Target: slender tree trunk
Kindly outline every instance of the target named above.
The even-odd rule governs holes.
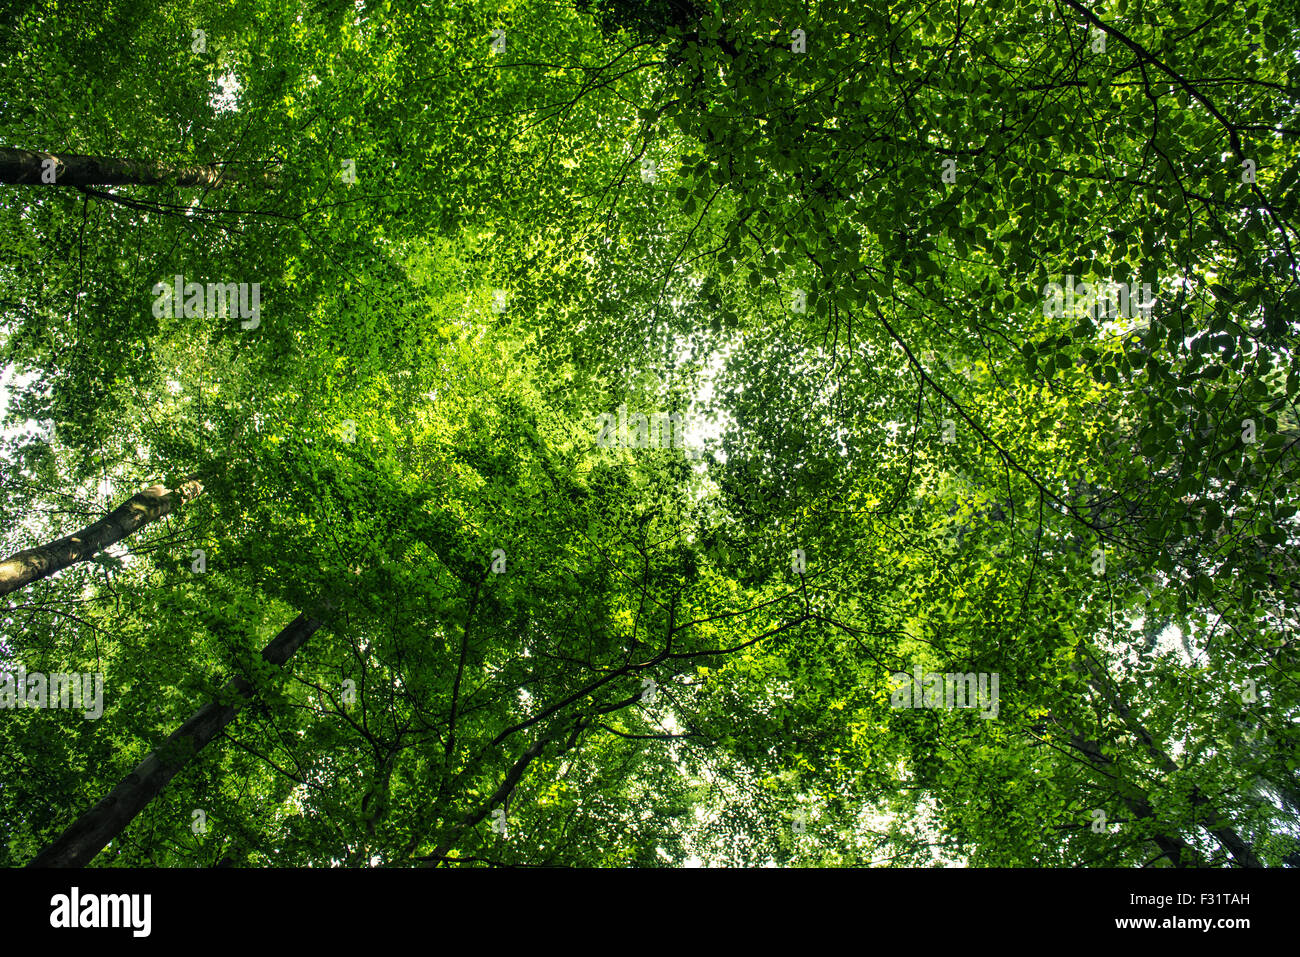
[[[274,183],[274,175],[260,172],[237,173],[221,166],[205,165],[185,167],[145,160],[72,154],[53,154],[29,150],[0,147],[0,184],[71,186],[114,185],[160,185],[218,187],[236,182],[245,183]]]
[[[544,748],[553,738],[554,730],[539,737],[515,762],[496,792],[475,810],[466,816],[454,826],[432,854],[421,857],[424,867],[436,867],[448,859],[447,855],[463,834],[481,822],[496,805],[507,802],[531,762],[541,755]],[[559,757],[569,752],[576,744],[580,735],[588,726],[586,717],[580,715],[575,722],[567,740],[558,749],[555,756]],[[640,693],[614,706],[607,706],[598,713],[605,713],[625,707],[640,700]],[[403,854],[410,855],[422,840],[421,836],[415,835]],[[439,804],[445,790],[440,787]]]
[[[103,549],[121,540],[144,526],[168,514],[178,506],[196,497],[203,490],[196,474],[186,478],[176,490],[156,485],[142,491],[121,505],[107,516],[72,535],[42,546],[21,551],[0,562],[0,597],[38,580],[49,576],[77,562],[84,561]]]
[[[242,703],[226,705],[210,702],[199,709],[157,749],[151,753],[103,799],[74,823],[30,863],[28,867],[70,867],[85,866],[138,815],[175,775],[235,717]],[[262,658],[270,663],[281,667],[321,625],[314,619],[300,615],[263,649]],[[224,686],[221,698],[235,696],[246,699],[252,696],[252,687],[244,678],[234,677]]]
[[[1091,686],[1104,697],[1114,712],[1141,743],[1162,771],[1171,776],[1179,770],[1177,765],[1168,754],[1159,748],[1151,734],[1132,715],[1127,705],[1112,688],[1108,675],[1097,660],[1090,655],[1088,665],[1092,675]],[[1240,837],[1232,827],[1222,824],[1216,827],[1207,823],[1203,825],[1230,854],[1239,866],[1250,868],[1262,868],[1262,864],[1248,843]],[[1191,797],[1192,807],[1199,809],[1207,809],[1216,821],[1221,819],[1204,796],[1196,794]]]
[[[1096,767],[1114,778],[1113,786],[1117,794],[1137,819],[1156,821],[1156,816],[1144,791],[1118,777],[1115,762],[1103,753],[1098,743],[1088,740],[1077,734],[1071,734],[1071,745],[1077,750],[1085,754]],[[1187,843],[1179,833],[1155,831],[1150,838],[1175,867],[1200,866],[1200,856],[1194,847]]]
[[[424,867],[436,867],[442,862],[464,832],[470,830],[486,818],[493,808],[508,798],[531,762],[541,754],[547,739],[543,737],[535,741],[515,762],[496,791],[475,810],[471,812],[450,830],[432,854],[424,858]]]

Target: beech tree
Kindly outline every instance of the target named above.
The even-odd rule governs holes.
[[[235,716],[238,710],[238,703],[211,702],[198,710],[156,750],[150,754],[98,804],[80,817],[57,839],[44,849],[29,865],[39,867],[86,866],[150,802],[192,756],[204,748]],[[318,622],[300,615],[263,649],[262,657],[270,665],[283,666],[319,626]],[[254,687],[242,677],[233,677],[223,689],[223,698],[234,699],[249,697]]]
[[[1277,867],[1300,861],[1297,507],[1300,141],[1295,10],[1274,0],[969,5],[637,2],[349,4],[121,1],[99,12],[34,5],[0,41],[0,89],[45,88],[0,112],[0,405],[0,595],[0,670],[105,675],[102,719],[51,707],[0,709],[2,862],[120,866],[794,866]],[[205,308],[155,313],[155,285],[257,285],[260,322]],[[177,489],[142,485],[198,470],[203,495]],[[292,631],[292,661],[258,653]],[[54,183],[31,179],[53,157]]]

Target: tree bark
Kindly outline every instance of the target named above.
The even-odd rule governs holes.
[[[1157,830],[1151,834],[1151,839],[1162,852],[1160,856],[1167,857],[1176,868],[1200,865],[1199,855],[1194,847],[1187,843],[1178,832],[1164,832]],[[1116,777],[1114,786],[1116,793],[1137,819],[1158,820],[1144,792],[1139,788]],[[1077,750],[1085,754],[1098,769],[1116,768],[1114,761],[1102,753],[1100,745],[1076,733],[1071,735],[1071,745]]]
[[[68,186],[118,185],[218,187],[235,183],[272,183],[275,179],[272,174],[257,172],[236,173],[222,166],[204,165],[185,167],[146,160],[71,154],[53,154],[29,150],[0,147],[0,184]],[[52,183],[46,180],[47,160],[54,160],[54,178]]]
[[[235,717],[241,704],[223,705],[212,701],[199,709],[157,749],[152,752],[101,801],[77,820],[27,866],[32,867],[77,867],[86,865],[135,818],[177,773]],[[282,667],[321,625],[314,619],[300,615],[263,648],[262,658],[270,663]],[[253,686],[243,678],[234,677],[223,687],[222,697],[235,696],[247,699],[252,696]]]
[[[435,867],[445,860],[448,853],[463,833],[473,828],[485,818],[494,807],[509,797],[531,762],[541,754],[547,740],[543,737],[535,741],[512,766],[498,789],[482,804],[453,827],[433,853],[424,858],[424,867]]]
[[[1088,666],[1093,676],[1089,683],[1107,702],[1115,713],[1130,731],[1141,743],[1160,769],[1172,777],[1179,769],[1171,757],[1159,748],[1151,734],[1132,715],[1127,705],[1111,687],[1108,674],[1090,653]],[[1229,853],[1239,866],[1249,868],[1262,868],[1262,864],[1248,843],[1240,837],[1233,828],[1224,824],[1214,827],[1207,823],[1203,825]],[[1208,809],[1216,821],[1221,819],[1203,795],[1195,794],[1191,797],[1192,807]]]
[[[158,484],[142,491],[121,505],[107,516],[72,535],[42,546],[21,551],[0,562],[0,598],[32,582],[49,576],[77,562],[86,560],[98,552],[173,511],[178,506],[196,497],[203,490],[197,475],[190,475],[173,491]]]

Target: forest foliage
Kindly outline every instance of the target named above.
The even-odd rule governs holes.
[[[198,753],[168,751],[177,774],[92,862],[97,866],[715,865],[1278,866],[1300,864],[1300,527],[1300,356],[1300,6],[1278,0],[845,3],[616,0],[240,0],[37,0],[0,32],[0,371],[8,398],[0,447],[0,557],[71,536],[146,488],[198,481],[202,490],[112,546],[0,597],[0,670],[104,675],[103,716],[62,708],[0,708],[0,864],[28,864],[209,701],[240,708]],[[898,675],[996,675],[996,708],[963,708],[900,692]],[[318,627],[283,666],[258,656],[300,614]]]

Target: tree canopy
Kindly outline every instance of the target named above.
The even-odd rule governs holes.
[[[0,712],[0,864],[28,865],[149,760],[168,770],[133,818],[84,852],[95,866],[680,866],[685,865],[1267,867],[1300,865],[1300,494],[1300,320],[1300,6],[1278,0],[933,3],[658,0],[174,0],[36,1],[0,32],[0,556],[0,666],[18,693]],[[24,675],[103,675],[102,714],[22,705]]]

